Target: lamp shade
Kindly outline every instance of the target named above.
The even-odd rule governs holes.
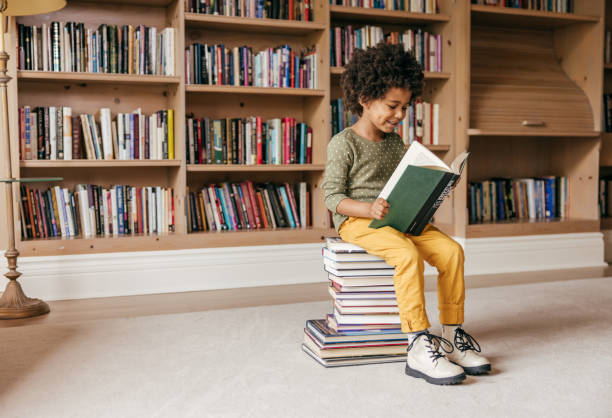
[[[22,16],[49,13],[61,9],[66,6],[66,0],[0,0],[0,5],[6,6],[6,10],[2,10],[2,14],[6,16]]]

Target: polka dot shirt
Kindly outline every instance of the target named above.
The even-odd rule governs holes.
[[[387,134],[381,142],[375,142],[367,139],[357,134],[350,128],[346,128],[331,139],[327,149],[327,160],[324,178],[322,185],[326,207],[333,212],[333,220],[336,231],[348,217],[337,213],[336,208],[340,201],[346,198],[362,201],[373,202],[377,197],[404,155],[406,148],[400,136],[395,133]]]

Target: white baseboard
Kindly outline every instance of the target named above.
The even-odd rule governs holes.
[[[20,282],[28,296],[51,300],[73,299],[177,292],[304,283],[324,282],[328,279],[322,267],[321,244],[283,245],[217,248],[153,252],[107,253],[103,254],[20,258],[18,270],[23,273]],[[497,238],[458,240],[464,246],[466,255],[465,275],[508,273],[524,271],[605,266],[602,233],[563,234]],[[426,264],[425,275],[435,275],[437,270]],[[3,272],[6,268],[6,259],[2,258]]]

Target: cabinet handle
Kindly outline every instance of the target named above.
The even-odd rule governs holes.
[[[544,121],[540,120],[523,120],[522,125],[522,126],[529,127],[542,127],[546,125],[546,124]]]

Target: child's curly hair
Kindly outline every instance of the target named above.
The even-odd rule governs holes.
[[[413,99],[421,95],[423,87],[423,70],[412,52],[406,52],[402,44],[392,44],[380,43],[373,47],[369,47],[365,50],[357,49],[349,63],[345,65],[345,69],[341,78],[341,85],[346,103],[345,108],[358,115],[362,115],[363,108],[359,102],[360,98],[364,102],[383,98],[389,89],[396,87],[409,89]]]

